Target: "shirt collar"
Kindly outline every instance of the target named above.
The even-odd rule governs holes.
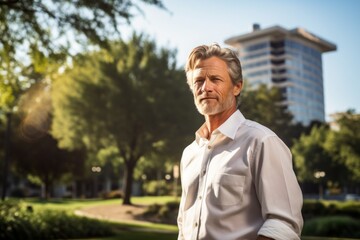
[[[233,140],[239,127],[245,120],[245,118],[242,113],[238,110],[236,110],[226,121],[213,132],[213,134],[218,134],[219,132],[225,136]],[[197,144],[200,144],[203,139],[206,139],[209,133],[209,132],[205,122],[196,132],[196,140]]]

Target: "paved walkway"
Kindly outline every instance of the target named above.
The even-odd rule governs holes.
[[[75,211],[75,214],[79,216],[83,216],[91,218],[95,218],[105,220],[126,223],[139,223],[148,224],[152,222],[147,219],[144,219],[142,216],[147,207],[143,205],[130,205],[132,206],[117,204],[112,204],[110,205],[106,205],[90,207],[83,208]],[[145,231],[167,233],[174,233],[174,230],[153,229],[141,228],[142,229],[136,228],[136,231]],[[129,229],[131,230],[131,226]]]
[[[136,223],[142,222],[144,223],[149,222],[142,218],[142,213],[146,210],[146,206],[140,205],[132,205],[130,206],[118,204],[113,204],[109,205],[106,205],[89,207],[80,209],[75,211],[75,214],[81,216],[85,216],[89,217],[112,221],[125,222],[138,222]]]

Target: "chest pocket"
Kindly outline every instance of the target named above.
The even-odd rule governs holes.
[[[218,205],[229,206],[238,204],[242,202],[245,180],[245,176],[240,175],[222,174],[216,174],[211,184],[211,188],[210,192],[209,197],[211,204]]]

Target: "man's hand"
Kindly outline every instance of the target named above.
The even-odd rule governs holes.
[[[256,240],[274,240],[274,239],[263,236],[259,235]]]

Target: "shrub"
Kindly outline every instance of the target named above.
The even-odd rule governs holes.
[[[179,203],[178,201],[171,201],[163,205],[155,204],[150,205],[144,213],[143,216],[147,219],[151,221],[170,224],[175,224],[177,223],[177,219]]]
[[[324,215],[326,211],[326,208],[324,204],[320,201],[305,201],[303,205],[302,212],[303,215],[305,219],[311,218],[311,217],[315,216]]]
[[[314,217],[325,216],[347,216],[355,218],[360,218],[360,202],[351,201],[345,202],[337,202],[333,201],[329,202],[325,201],[304,201],[302,212],[304,219],[306,220],[310,219]]]
[[[329,236],[335,237],[360,238],[360,221],[347,216],[331,216],[329,217],[320,217],[312,219],[306,222],[305,223],[302,233],[305,236],[320,236],[324,237]]]
[[[173,185],[168,183],[166,180],[149,180],[143,184],[143,189],[146,194],[152,196],[160,196],[169,195],[171,194],[173,189]]]
[[[120,190],[114,190],[112,191],[106,192],[102,194],[102,198],[105,199],[119,199],[123,197],[123,192]]]
[[[350,201],[348,202],[346,202],[339,207],[339,214],[342,215],[346,215],[355,218],[360,219],[360,202]]]
[[[39,210],[35,211],[30,207],[14,201],[6,201],[1,203],[0,204],[0,239],[4,239],[11,240],[20,239],[24,240],[29,239],[58,239],[79,238],[92,237],[109,236],[113,234],[109,226],[97,220],[76,216],[74,214],[63,211],[55,210]]]
[[[10,195],[11,197],[22,198],[27,196],[28,194],[26,190],[27,189],[21,188],[16,188],[12,190],[11,189]]]

